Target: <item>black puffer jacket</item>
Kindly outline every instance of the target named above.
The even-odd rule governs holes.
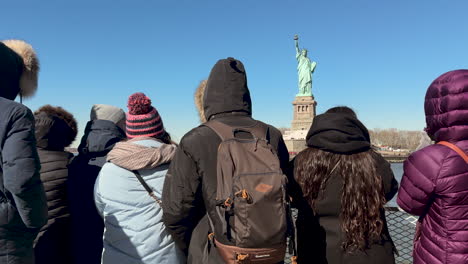
[[[47,222],[47,207],[45,194],[39,173],[40,166],[36,146],[36,141],[34,135],[34,118],[32,112],[26,107],[13,101],[19,92],[19,82],[23,65],[20,58],[0,42],[0,168],[0,264],[27,264],[34,263],[33,242],[39,230]]]
[[[94,202],[94,185],[97,177],[102,167],[106,161],[106,157],[115,144],[125,138],[125,133],[117,125],[110,121],[104,120],[97,120],[88,122],[80,145],[78,149],[79,153],[73,160],[69,168],[69,182],[68,187],[70,207],[70,211],[72,219],[72,249],[73,263],[80,264],[100,264],[103,245],[102,239],[104,226],[102,218],[99,215]]]
[[[71,263],[70,249],[71,251],[70,240],[70,217],[68,205],[67,187],[68,171],[67,167],[73,156],[71,153],[64,151],[64,147],[70,145],[76,136],[77,132],[76,127],[76,122],[72,115],[62,109],[49,106],[45,106],[35,112],[36,134],[38,151],[41,163],[41,179],[43,183],[46,194],[48,206],[48,222],[41,230],[35,241],[35,248],[36,263],[40,264]]]
[[[64,151],[57,151],[38,149],[41,162],[41,178],[43,182],[46,193],[48,204],[49,219],[47,223],[41,230],[36,239],[34,249],[35,249],[36,263],[45,263],[49,264],[56,263],[70,263],[71,260],[70,253],[71,248],[70,243],[70,216],[68,207],[67,192],[68,165],[73,155]]]
[[[214,131],[207,127],[201,125],[187,133],[182,139],[166,177],[162,198],[163,202],[163,220],[176,242],[188,255],[188,263],[223,263],[215,250],[209,250],[207,245],[208,223],[206,217],[202,220],[206,213],[214,214],[216,189],[216,168],[217,150],[221,140]],[[218,61],[210,74],[204,96],[204,108],[207,119],[215,119],[232,126],[251,126],[256,122],[251,116],[251,101],[244,68],[239,61],[232,59]],[[283,170],[287,167],[289,155],[281,134],[276,128],[270,126],[268,136],[271,144],[277,151]],[[227,238],[219,237],[220,242],[228,244]]]
[[[341,230],[341,199],[344,182],[342,176],[334,169],[327,182],[324,190],[316,201],[316,208],[315,212],[300,194],[301,191],[295,193],[295,199],[299,210],[297,222],[298,246],[299,257],[298,263],[358,264],[372,263],[391,264],[395,262],[393,254],[394,250],[393,243],[389,234],[384,211],[381,210],[380,215],[384,225],[381,237],[375,241],[371,242],[368,249],[364,252],[360,251],[350,254],[344,252],[341,246],[346,234]],[[338,154],[347,155],[369,150],[370,146],[369,135],[367,130],[361,122],[349,114],[334,113],[320,115],[315,118],[307,136],[307,143],[308,147]],[[389,163],[376,153],[372,151],[377,173],[381,176],[386,201],[391,200],[398,190],[398,184],[395,179]],[[310,162],[305,158],[308,153],[309,148],[298,154],[292,162],[295,167],[300,166],[299,162]],[[302,175],[293,175],[298,183],[303,182]]]

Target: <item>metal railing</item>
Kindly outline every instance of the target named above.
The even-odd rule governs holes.
[[[397,207],[385,207],[387,223],[391,237],[396,247],[398,254],[395,255],[395,260],[397,264],[409,264],[413,263],[412,257],[413,241],[414,233],[415,229],[415,225],[417,218],[403,211]],[[285,261],[286,264],[291,263],[290,257],[291,256],[287,255]]]
[[[403,211],[397,207],[386,207],[386,217],[390,235],[397,249],[398,253],[395,258],[397,264],[408,264],[413,263],[412,253],[413,247],[413,241],[415,229],[417,218]]]

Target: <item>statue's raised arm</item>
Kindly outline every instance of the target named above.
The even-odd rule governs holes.
[[[294,37],[295,42],[296,54],[296,58],[298,58],[299,57],[301,53],[298,43],[298,37],[297,33]]]

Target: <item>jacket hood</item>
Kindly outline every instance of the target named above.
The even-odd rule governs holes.
[[[112,122],[119,126],[120,128],[125,129],[125,124],[126,116],[124,111],[120,108],[110,105],[100,104],[96,104],[92,106],[90,116],[90,120],[107,120]]]
[[[39,66],[39,62],[36,54],[31,45],[19,40],[6,40],[0,42],[0,97],[3,97],[7,99],[14,100],[19,93],[24,97],[29,97],[33,95],[37,89]]]
[[[250,93],[247,84],[246,72],[243,63],[233,58],[228,58],[219,60],[212,69],[206,84],[203,100],[203,107],[206,120],[208,120],[215,115],[223,113],[234,112],[245,112],[251,115],[252,111],[252,107]]]
[[[120,167],[130,170],[152,169],[164,164],[169,163],[173,158],[176,150],[176,146],[172,144],[164,144],[153,138],[147,137],[140,137],[124,142],[117,143],[113,149],[109,153],[106,160]]]
[[[77,133],[77,123],[72,114],[60,107],[53,107],[49,105],[46,105],[37,110],[34,114],[35,118],[35,134],[37,142],[37,146],[44,149],[55,150],[62,150],[70,145],[75,140]]]
[[[365,151],[370,149],[371,146],[369,134],[367,128],[356,118],[349,114],[337,113],[325,113],[315,117],[312,125],[307,135],[306,140],[307,146],[334,153],[343,154],[351,154]]]
[[[203,107],[203,98],[206,86],[207,80],[202,80],[204,81],[201,81],[195,92],[194,97],[195,104],[197,111],[199,115],[200,121],[201,123],[205,123],[207,121],[205,115]]]
[[[454,70],[446,73],[440,76],[432,82],[427,91],[425,98],[426,131],[434,140],[439,141],[445,140],[449,141],[453,140],[456,141],[468,139],[468,70]]]
[[[2,97],[11,100],[15,99],[20,90],[20,78],[23,71],[23,64],[21,58],[14,52],[4,44],[0,41],[0,97]]]
[[[111,121],[103,120],[94,120],[88,122],[85,129],[84,135],[78,148],[79,153],[85,155],[89,155],[93,157],[99,157],[107,155],[112,149],[116,143],[126,138],[124,131]]]

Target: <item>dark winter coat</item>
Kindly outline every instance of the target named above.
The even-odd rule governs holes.
[[[15,69],[6,64],[8,57],[4,54],[10,51],[0,42],[0,166],[0,263],[11,264],[34,264],[33,242],[39,230],[47,222],[47,207],[44,189],[39,174],[40,165],[36,147],[36,141],[34,135],[34,118],[32,112],[26,107],[13,101],[19,90],[19,77],[14,81],[10,81],[15,74],[21,75],[22,65],[17,57],[9,58],[17,62],[19,66]]]
[[[413,253],[414,263],[455,264],[468,263],[468,165],[456,152],[445,146],[433,144],[414,153],[404,162],[404,174],[402,180],[397,202],[401,208],[410,213],[421,217],[421,235],[415,243]],[[468,154],[468,70],[456,70],[442,75],[431,84],[426,94],[425,107],[428,134],[436,141],[448,141],[456,145],[464,152]]]
[[[34,263],[33,243],[39,230],[47,222],[47,205],[43,186],[39,176],[40,166],[36,148],[36,140],[34,136],[34,116],[27,107],[13,101],[23,87],[20,88],[20,78],[23,72],[23,60],[17,54],[0,42],[0,264],[30,264]]]
[[[70,230],[70,217],[68,205],[67,192],[68,165],[72,157],[72,154],[64,151],[55,151],[40,149],[38,150],[41,162],[41,178],[43,182],[47,197],[49,218],[47,224],[41,230],[36,239],[34,248],[36,257],[36,263],[40,264],[67,263],[71,262],[70,252],[71,248],[70,243],[70,239],[71,235]]]
[[[0,185],[0,263],[33,263],[33,252],[32,248],[33,242],[39,230],[47,222],[47,207],[45,195],[39,172],[40,166],[34,136],[34,118],[30,110],[20,104],[0,97],[0,146],[2,165],[0,175],[1,180]]]
[[[106,161],[106,156],[116,143],[125,138],[125,132],[112,122],[105,120],[96,120],[88,122],[80,145],[78,149],[79,153],[73,160],[69,167],[69,180],[68,187],[70,207],[70,211],[72,219],[72,249],[73,263],[80,264],[96,264],[101,263],[101,256],[103,245],[102,239],[104,226],[102,218],[98,214],[94,201],[94,187],[96,179],[102,167]]]
[[[223,263],[215,249],[208,250],[209,246],[207,242],[208,223],[206,217],[200,221],[207,213],[212,215],[212,219],[216,221],[215,209],[217,150],[221,140],[214,131],[207,127],[201,126],[191,130],[183,138],[172,162],[164,184],[163,197],[163,220],[179,246],[189,255],[188,263]],[[206,119],[215,119],[232,126],[250,126],[256,122],[251,116],[251,101],[246,79],[245,71],[242,64],[238,61],[232,60],[220,60],[214,67],[208,80],[204,98],[204,108]],[[289,155],[280,132],[270,125],[268,139],[278,154],[282,168],[286,168],[289,159]],[[230,244],[226,237],[217,237],[221,243]],[[215,222],[215,227],[221,224]]]
[[[60,118],[54,113],[39,112],[35,113],[36,127],[36,135],[38,151],[41,163],[41,179],[43,183],[46,194],[48,206],[48,222],[41,230],[35,241],[35,248],[36,263],[41,264],[52,264],[71,263],[71,258],[70,254],[71,248],[70,244],[71,230],[67,191],[68,168],[67,167],[73,156],[72,154],[63,150],[65,146],[68,146],[76,135],[76,131],[70,127],[66,120]],[[77,125],[74,119],[70,121]]]
[[[342,231],[340,218],[341,208],[341,198],[344,184],[343,179],[337,171],[330,175],[323,193],[319,193],[319,198],[316,202],[316,208],[314,212],[309,204],[301,196],[294,195],[299,210],[297,224],[299,263],[357,264],[371,264],[375,263],[384,264],[390,264],[395,263],[393,252],[394,246],[389,234],[383,208],[381,212],[381,218],[384,223],[382,234],[379,240],[373,241],[365,252],[360,251],[350,254],[343,251],[341,246],[346,234]],[[351,115],[341,114],[323,114],[316,117],[307,137],[307,143],[309,147],[344,155],[365,151],[370,149],[369,135],[364,125]],[[383,159],[379,154],[373,152],[377,173],[381,175],[386,201],[391,200],[396,193],[398,186],[388,162]],[[293,162],[295,167],[300,165],[296,161],[306,153],[307,149],[298,154]],[[300,175],[295,175],[296,182],[301,182]]]

